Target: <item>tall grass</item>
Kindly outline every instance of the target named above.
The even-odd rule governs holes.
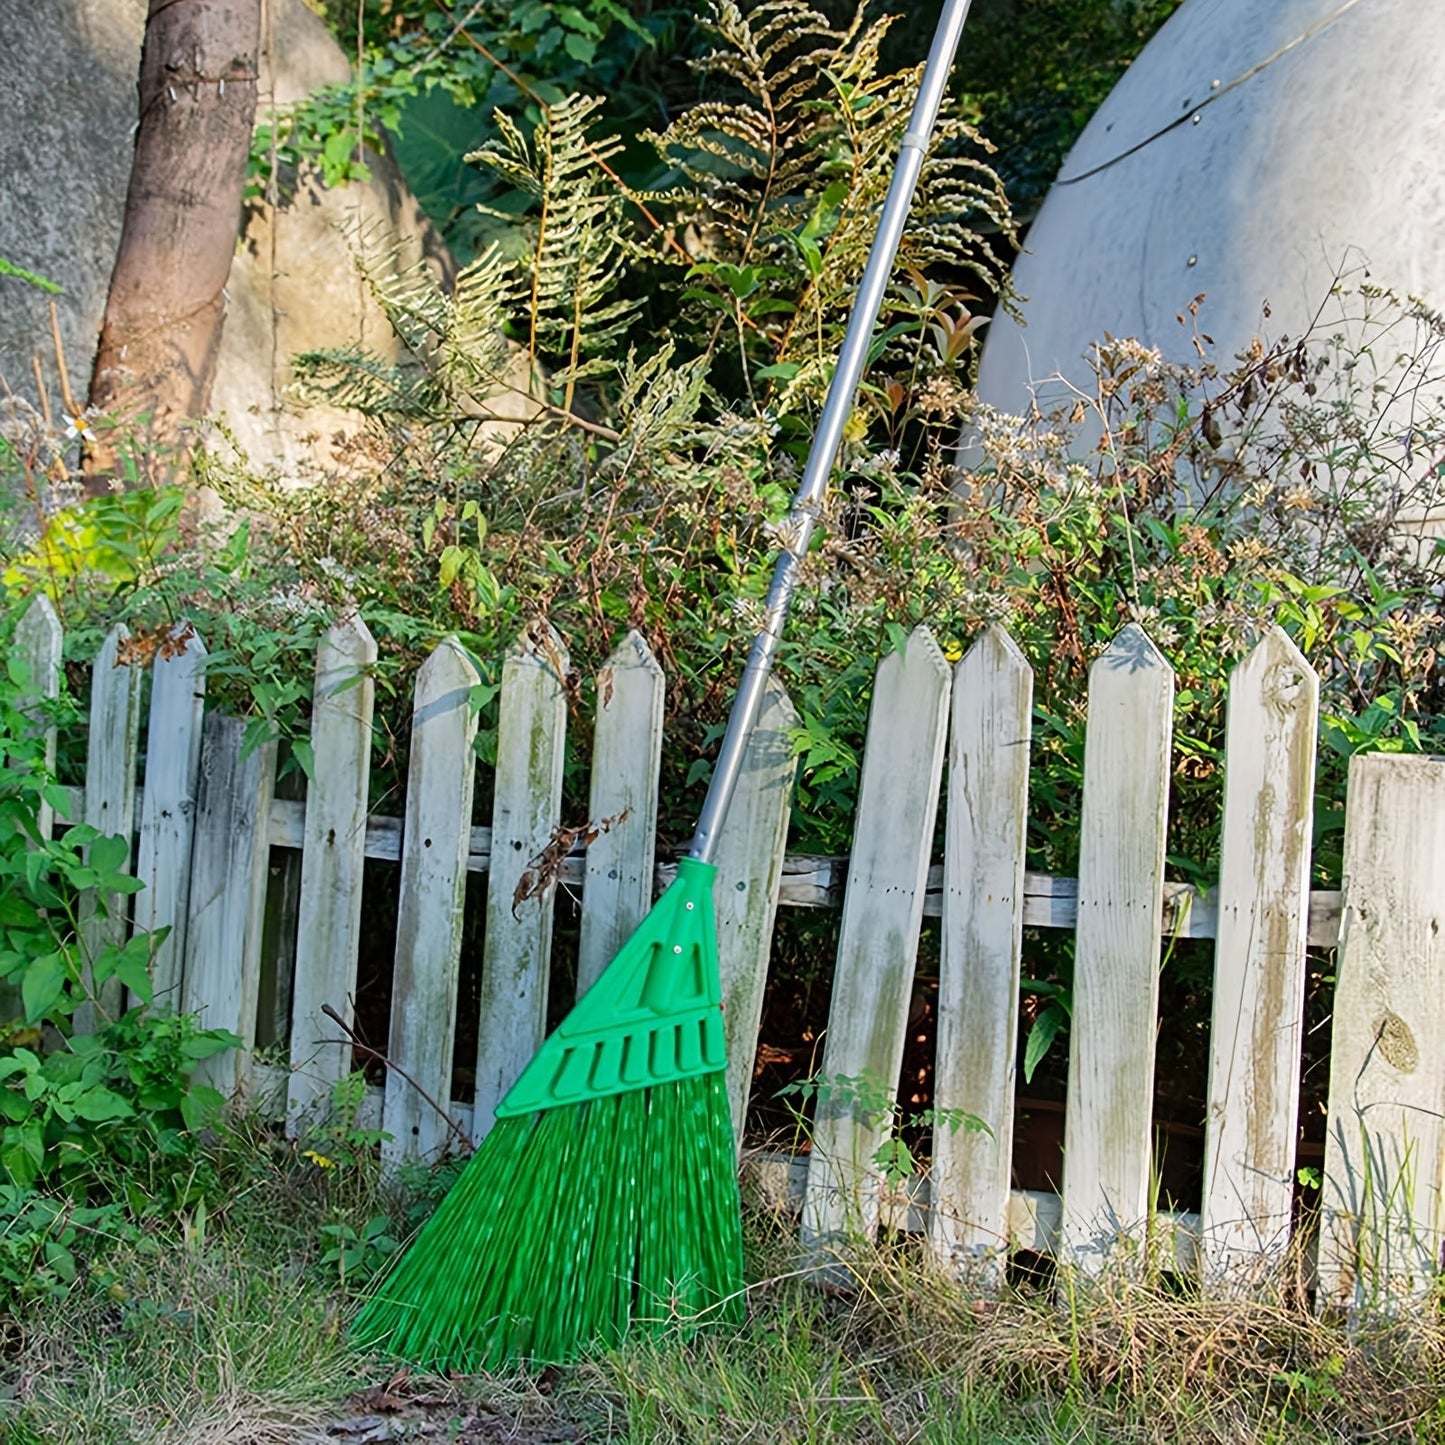
[[[0,1334],[0,1441],[65,1445],[264,1445],[370,1438],[487,1442],[603,1441],[738,1445],[748,1442],[936,1442],[940,1445],[1076,1445],[1445,1440],[1445,1326],[1433,1305],[1405,1318],[1323,1322],[1300,1302],[1299,1290],[1247,1303],[1192,1298],[1175,1279],[1114,1278],[1070,1290],[1043,1276],[985,1300],[945,1280],[918,1241],[898,1238],[855,1260],[851,1285],[824,1288],[800,1270],[787,1227],[761,1215],[750,1220],[747,1323],[683,1339],[646,1340],[543,1375],[442,1379],[398,1375],[348,1344],[345,1328],[359,1304],[355,1270],[344,1288],[323,1229],[388,1214],[399,1233],[415,1218],[406,1200],[381,1188],[369,1163],[320,1168],[302,1152],[257,1138],[222,1145],[230,1202],[219,1213],[149,1237],[108,1263],[110,1280],[79,1286],[65,1299],[12,1313]]]

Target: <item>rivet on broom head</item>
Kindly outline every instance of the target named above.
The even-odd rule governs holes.
[[[675,945],[673,950],[675,954],[679,954],[683,951],[681,945]]]

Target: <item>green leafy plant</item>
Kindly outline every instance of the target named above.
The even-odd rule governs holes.
[[[82,1237],[100,1252],[107,1237],[145,1217],[181,1211],[202,1199],[207,1182],[196,1167],[198,1132],[218,1119],[221,1095],[189,1079],[197,1063],[238,1043],[228,1032],[200,1029],[193,1018],[153,1009],[149,961],[163,934],[100,942],[87,920],[102,922],[142,885],[124,872],[128,842],[82,824],[50,837],[48,813],[68,803],[49,766],[44,728],[67,711],[64,702],[45,712],[31,699],[25,667],[12,656],[0,695],[0,899],[0,981],[11,1004],[0,1037],[0,1213],[8,1220],[0,1262],[0,1280],[19,1295],[65,1288],[77,1277]],[[89,1016],[84,1029],[75,1026],[82,1010]]]
[[[985,1121],[968,1111],[953,1109],[906,1110],[898,1104],[894,1088],[876,1077],[819,1074],[784,1085],[777,1096],[788,1101],[798,1127],[806,1136],[813,1127],[805,1111],[809,1109],[851,1114],[874,1129],[884,1129],[884,1138],[871,1157],[871,1163],[888,1184],[899,1184],[920,1173],[920,1164],[904,1133],[937,1130],[991,1133]]]

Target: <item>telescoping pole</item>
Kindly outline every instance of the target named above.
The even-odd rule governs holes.
[[[784,527],[785,542],[768,593],[763,626],[752,645],[733,705],[710,786],[688,853],[700,861],[711,862],[740,773],[747,742],[757,718],[792,599],[802,558],[806,555],[864,369],[873,334],[969,8],[969,0],[946,0],[865,270],[858,291],[804,473]]]

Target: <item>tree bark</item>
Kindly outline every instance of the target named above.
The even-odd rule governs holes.
[[[205,414],[215,369],[225,309],[224,289],[236,245],[257,97],[262,0],[150,0],[139,75],[139,124],[120,240],[88,395],[91,407],[117,419],[116,431],[105,431],[89,449],[85,463],[88,491],[104,491],[117,471],[116,438],[132,429],[148,474],[155,480],[171,475],[189,448],[188,422]]]

